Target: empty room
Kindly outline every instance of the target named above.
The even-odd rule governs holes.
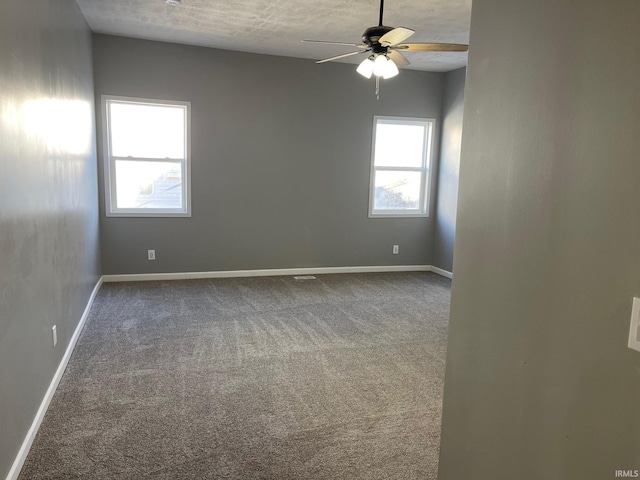
[[[640,68],[640,5],[633,1],[509,0],[385,0],[279,2],[184,0],[3,0],[0,9],[0,479],[304,479],[579,480],[640,476],[640,220],[640,200],[634,175],[639,172]]]

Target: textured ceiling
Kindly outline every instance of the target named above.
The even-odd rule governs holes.
[[[76,0],[93,32],[256,53],[315,59],[321,59],[357,50],[348,46],[308,44],[300,41],[304,39],[327,40],[360,44],[362,32],[367,28],[378,24],[379,0],[229,0],[225,1],[203,0],[182,0],[182,5],[170,6],[163,0]],[[468,43],[471,6],[471,0],[386,0],[385,5],[384,24],[390,26],[404,26],[417,31],[407,42],[427,42]],[[408,68],[427,71],[449,71],[466,65],[467,53],[439,53],[418,52],[405,54],[412,64]],[[359,55],[339,61],[354,64],[360,62],[364,56]]]

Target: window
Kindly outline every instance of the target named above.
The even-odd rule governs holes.
[[[369,211],[369,217],[427,217],[428,213],[429,170],[432,146],[432,138],[435,120],[431,119],[388,117],[375,116],[373,137]]]
[[[107,96],[103,96],[103,115],[105,154],[105,192],[107,216],[133,216],[140,217],[163,216],[190,216],[190,184],[189,133],[190,103]]]

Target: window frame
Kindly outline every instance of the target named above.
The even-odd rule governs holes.
[[[431,166],[433,155],[436,120],[433,118],[387,116],[375,115],[373,119],[373,129],[370,168],[369,203],[368,218],[396,218],[429,217],[429,200],[431,185]],[[379,121],[393,124],[420,125],[425,127],[422,164],[420,167],[375,167],[375,154],[377,127]],[[379,170],[392,171],[412,171],[421,173],[420,196],[418,209],[374,209],[376,172]]]
[[[104,179],[105,213],[107,217],[191,217],[191,102],[110,95],[101,95],[102,109],[102,130]],[[185,113],[185,140],[184,159],[128,157],[116,157],[111,155],[110,109],[108,105],[112,102],[156,106],[177,106],[184,107]],[[116,208],[116,188],[115,165],[117,160],[147,161],[173,163],[180,162],[181,166],[183,208]]]

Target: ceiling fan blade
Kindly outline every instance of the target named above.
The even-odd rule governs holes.
[[[395,45],[405,40],[415,33],[415,31],[404,27],[396,27],[379,38],[379,43],[384,46],[390,46]]]
[[[302,42],[309,43],[315,43],[333,45],[337,45],[350,46],[362,48],[367,48],[367,45],[363,44],[350,43],[338,42],[331,41],[311,40],[302,40]]]
[[[359,51],[346,53],[346,54],[339,55],[321,60],[317,61],[316,63],[323,63],[354,55],[360,54],[365,52],[368,50],[361,50]]]
[[[406,66],[410,64],[409,60],[403,55],[397,51],[393,50],[389,50],[387,53],[387,57],[393,61],[396,65],[397,67],[401,68]]]
[[[402,44],[389,47],[398,50],[412,52],[444,52],[448,51],[455,52],[464,52],[468,50],[468,45],[460,44],[436,43],[414,43],[412,44]]]

